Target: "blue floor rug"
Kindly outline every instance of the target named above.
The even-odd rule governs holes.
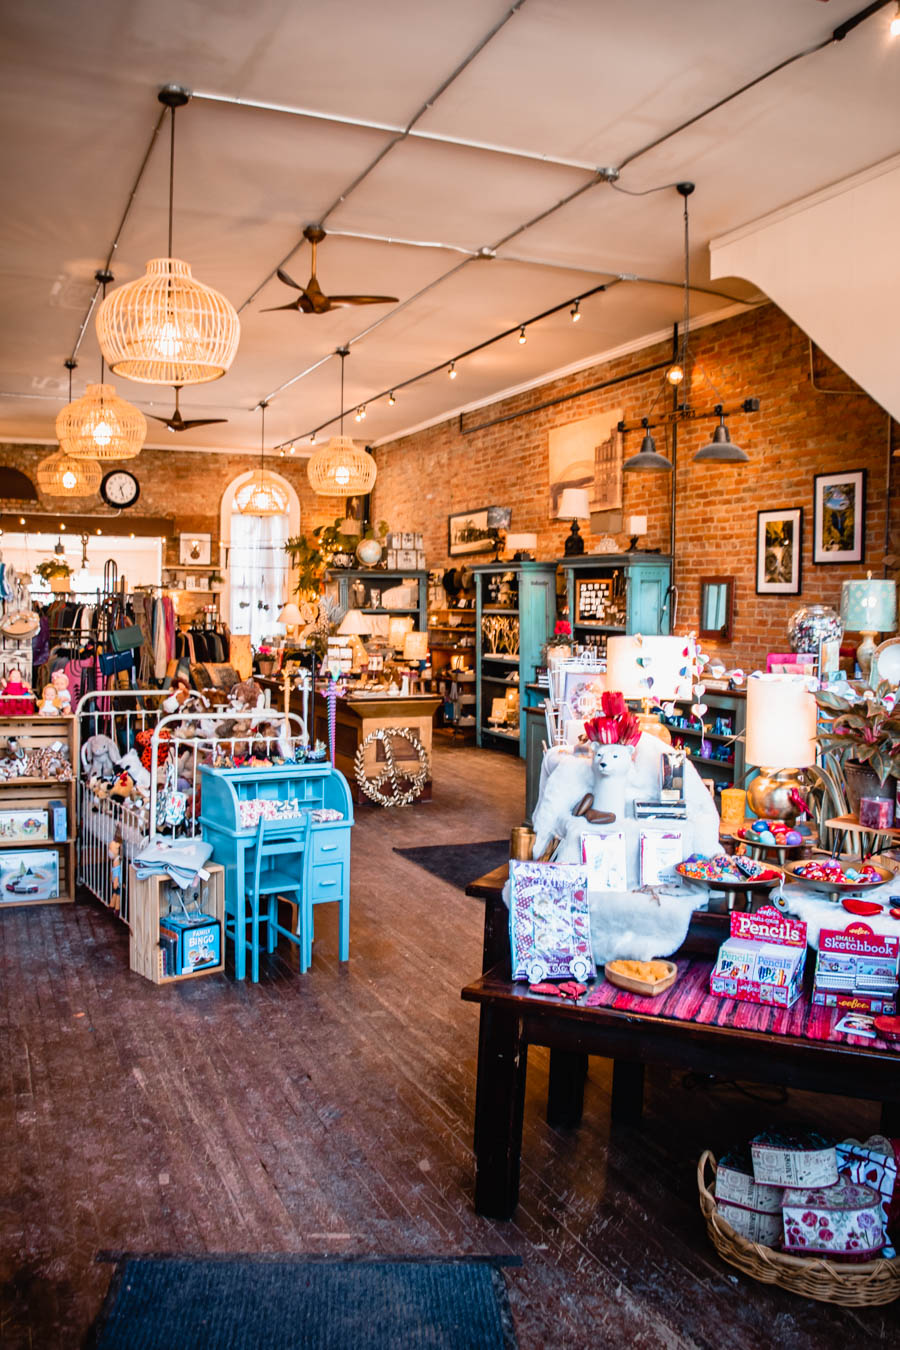
[[[261,1350],[455,1350],[514,1350],[516,1345],[501,1264],[517,1264],[516,1259],[468,1258],[458,1260],[346,1258],[125,1256],[119,1260],[106,1300],[88,1342],[89,1350]]]

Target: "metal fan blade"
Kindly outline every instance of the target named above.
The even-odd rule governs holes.
[[[276,274],[283,283],[301,292],[305,289],[290,277],[283,268],[279,267],[276,270]]]
[[[174,431],[181,431],[206,425],[225,423],[229,419],[221,418],[211,418],[209,419],[194,419],[184,420],[179,427],[169,427]]]
[[[335,306],[361,305],[372,304],[391,304],[398,303],[398,297],[350,295],[346,296],[329,296],[330,305]]]

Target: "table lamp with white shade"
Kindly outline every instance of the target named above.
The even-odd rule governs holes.
[[[668,635],[638,636],[611,636],[607,642],[606,685],[608,689],[621,692],[626,699],[642,701],[644,712],[638,716],[642,730],[670,743],[672,739],[668,729],[649,709],[649,703],[691,698],[693,669],[692,640],[681,636]]]
[[[349,609],[344,616],[337,629],[337,634],[341,637],[347,639],[347,644],[353,651],[353,670],[358,671],[360,667],[368,664],[368,654],[362,640],[363,636],[369,635],[372,631],[372,624],[371,617],[356,609]]]
[[[802,771],[816,762],[816,704],[805,677],[759,674],[748,677],[747,695],[745,757],[747,764],[758,768],[759,773],[748,785],[748,805],[759,818],[794,820],[800,809],[794,797],[803,791]]]
[[[876,578],[869,572],[866,579],[843,581],[841,595],[841,615],[845,631],[861,633],[861,640],[856,650],[856,657],[864,679],[868,680],[878,635],[883,632],[893,632],[896,626],[897,608],[897,589],[895,581]]]
[[[566,488],[561,492],[557,513],[557,519],[572,519],[570,534],[565,540],[564,552],[567,557],[584,554],[584,541],[579,532],[578,520],[590,520],[589,495],[587,489],[573,488]]]
[[[391,616],[389,622],[388,641],[390,646],[396,650],[402,650],[406,634],[412,631],[414,624],[412,616]]]
[[[648,519],[646,515],[632,515],[624,518],[623,524],[625,533],[630,536],[629,552],[637,551],[639,538],[646,536],[648,529]]]
[[[292,636],[291,629],[295,630],[303,624],[303,618],[298,606],[293,601],[287,601],[277,616],[277,621],[285,626],[287,636]]]
[[[506,533],[504,544],[504,553],[512,556],[513,560],[533,560],[537,546],[537,533]]]

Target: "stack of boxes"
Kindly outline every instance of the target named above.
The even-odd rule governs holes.
[[[900,957],[900,937],[889,937],[876,934],[868,924],[854,922],[845,931],[825,929],[821,931],[814,983],[813,1003],[868,1015],[891,1015],[897,1013],[898,961]]]
[[[386,537],[386,570],[404,571],[425,570],[424,538],[422,533],[404,532],[393,532]]]

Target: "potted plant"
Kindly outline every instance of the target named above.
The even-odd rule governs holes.
[[[546,656],[548,666],[557,665],[571,658],[573,654],[572,641],[572,630],[570,622],[564,619],[556,620],[553,634],[548,640],[545,646]]]
[[[69,589],[69,579],[73,570],[65,560],[58,557],[44,559],[34,569],[34,573],[50,586],[51,591],[58,593],[65,592]]]
[[[888,681],[881,681],[875,690],[865,689],[854,700],[826,690],[815,694],[817,704],[826,724],[816,737],[823,751],[836,759],[842,770],[850,812],[858,817],[860,797],[867,796],[896,800],[897,780],[900,776],[900,709],[895,708],[895,696]]]

